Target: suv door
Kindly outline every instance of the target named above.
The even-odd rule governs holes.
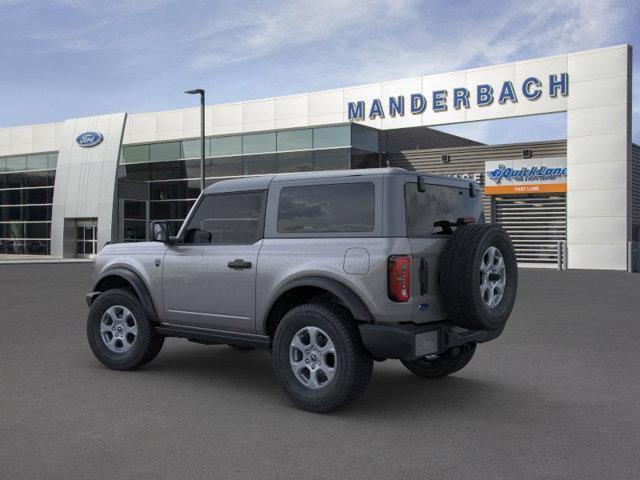
[[[179,240],[168,248],[164,258],[163,281],[164,318],[166,323],[201,328],[251,333],[255,332],[255,298],[256,264],[263,237],[266,191],[249,191],[207,195],[202,197],[181,231]]]
[[[478,221],[482,218],[482,205],[479,192],[475,197],[471,197],[469,189],[452,180],[442,179],[440,183],[427,183],[423,192],[419,191],[417,182],[408,182],[404,184],[405,210],[407,233],[413,253],[411,274],[412,282],[412,295],[416,307],[414,311],[414,323],[445,319],[447,314],[439,301],[440,295],[438,289],[438,270],[440,255],[449,239],[450,230],[438,222],[444,221],[454,225],[459,218],[472,217]]]

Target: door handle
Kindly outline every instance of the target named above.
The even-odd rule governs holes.
[[[252,264],[251,262],[248,262],[242,259],[235,259],[235,260],[228,262],[228,267],[234,269],[246,269],[251,268]]]

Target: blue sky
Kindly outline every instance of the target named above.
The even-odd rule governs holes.
[[[640,142],[640,55],[640,4],[637,0],[545,1],[510,2],[498,1],[419,1],[407,0],[261,1],[111,0],[107,1],[71,0],[28,1],[0,0],[0,126],[45,123],[81,116],[122,111],[133,113],[194,106],[194,99],[182,93],[185,89],[199,87],[207,89],[207,105],[348,86],[494,64],[623,43],[634,44],[634,141]],[[489,143],[559,138],[565,136],[565,120],[561,114],[447,127],[443,129]]]

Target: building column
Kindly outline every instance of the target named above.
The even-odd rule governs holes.
[[[631,46],[625,45],[568,55],[569,93],[567,99],[567,156],[568,170],[567,219],[568,268],[627,270],[627,246],[631,233],[631,196],[630,187],[631,165],[631,61]]]

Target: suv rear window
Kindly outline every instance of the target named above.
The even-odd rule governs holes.
[[[467,189],[431,184],[427,184],[424,192],[419,192],[417,183],[406,183],[405,188],[405,205],[408,236],[418,237],[444,233],[441,227],[435,227],[434,223],[441,221],[447,221],[454,225],[458,218],[473,216],[475,199],[469,197]]]
[[[333,233],[356,232],[370,232],[374,230],[375,216],[375,191],[374,184],[369,182],[355,182],[347,183],[286,187],[281,190],[278,209],[277,232],[282,233]]]

